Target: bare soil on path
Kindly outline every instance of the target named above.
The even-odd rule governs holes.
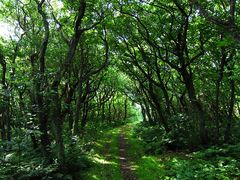
[[[126,136],[125,138],[124,132],[121,132],[119,136],[119,151],[120,165],[123,178],[123,180],[136,180],[135,174],[134,173],[131,168],[130,162],[129,162],[127,153],[128,145],[126,141],[127,141]]]

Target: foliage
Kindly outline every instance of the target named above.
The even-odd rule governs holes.
[[[11,161],[0,167],[0,171],[6,176],[13,174],[24,178],[49,176],[54,174],[56,179],[70,178],[92,166],[88,156],[94,151],[96,139],[104,135],[109,129],[118,127],[132,121],[142,121],[135,130],[136,137],[143,141],[147,154],[163,154],[169,150],[174,152],[199,149],[211,147],[205,154],[222,156],[219,144],[238,144],[240,139],[239,128],[239,117],[240,113],[239,94],[240,57],[239,48],[240,37],[239,32],[239,9],[240,1],[174,0],[153,0],[110,1],[82,0],[78,1],[68,0],[1,0],[0,5],[0,157],[4,161],[6,157]],[[183,159],[169,160],[172,174],[165,174],[177,178],[192,177],[192,171],[186,172],[177,166],[187,167],[191,165],[200,169],[206,169],[207,176],[216,171],[224,171],[220,167],[202,158],[195,158],[199,165]],[[234,176],[229,172],[234,170],[235,156],[229,162],[230,166],[221,165],[228,171],[222,176]],[[149,174],[154,169],[155,158],[145,158],[146,166],[151,166]],[[111,168],[120,179],[116,158]],[[228,146],[226,154],[232,155],[232,149]],[[203,178],[200,174],[196,174],[197,178]]]

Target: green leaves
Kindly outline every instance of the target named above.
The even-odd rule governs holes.
[[[230,47],[235,45],[235,43],[233,39],[229,37],[227,38],[225,38],[222,40],[217,41],[216,43],[218,47]]]

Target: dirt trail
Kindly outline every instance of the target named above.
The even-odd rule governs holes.
[[[127,145],[125,136],[123,132],[121,132],[119,136],[119,151],[120,165],[123,178],[123,180],[136,180],[136,178],[132,170],[131,171],[131,167],[130,164],[128,160],[127,153],[128,145]]]

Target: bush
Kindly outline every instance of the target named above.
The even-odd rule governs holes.
[[[194,127],[191,122],[190,118],[186,115],[182,114],[177,114],[179,115],[172,116],[169,120],[169,124],[170,124],[172,131],[167,134],[163,128],[163,127],[157,125],[153,126],[150,125],[144,122],[140,123],[135,127],[134,132],[135,130],[135,135],[142,139],[144,141],[145,145],[146,152],[149,153],[158,154],[163,152],[167,150],[175,151],[198,146],[198,138],[196,134],[194,132]]]
[[[72,153],[67,156],[66,161],[67,173],[72,174],[76,173],[77,172],[81,172],[79,171],[84,172],[82,171],[86,170],[92,166],[92,162],[91,161],[87,156],[82,154],[83,155],[79,155],[79,153],[77,156]]]
[[[135,136],[143,140],[145,147],[145,149],[146,153],[157,154],[162,153],[165,149],[164,145],[167,140],[165,137],[166,136],[163,129],[157,126],[151,126],[144,123],[140,123],[135,127],[134,131]]]

